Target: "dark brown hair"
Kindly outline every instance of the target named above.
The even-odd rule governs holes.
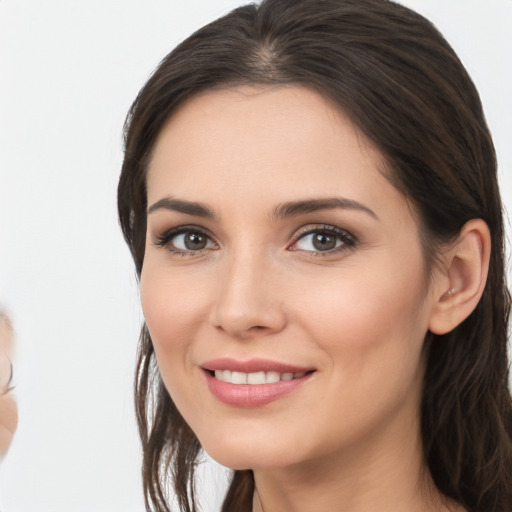
[[[119,216],[123,232],[132,253],[138,276],[143,266],[147,208],[145,180],[148,159],[160,130],[179,104],[201,91],[244,84],[303,84],[335,102],[382,152],[391,170],[393,183],[416,206],[428,265],[432,265],[439,244],[454,239],[468,220],[481,217],[489,226],[492,239],[490,270],[483,296],[473,313],[453,331],[443,336],[427,335],[429,350],[422,402],[421,420],[424,455],[435,484],[442,493],[463,505],[468,511],[502,512],[512,510],[512,411],[508,380],[507,333],[510,297],[505,286],[502,211],[497,181],[495,153],[476,88],[452,49],[430,22],[412,11],[389,0],[264,0],[261,4],[241,7],[196,32],[170,53],[157,68],[132,105],[125,125],[125,155],[118,191]],[[135,390],[137,412],[143,448],[143,480],[147,507],[160,512],[170,511],[166,490],[170,476],[182,511],[195,511],[194,470],[201,448],[199,442],[177,410],[159,377],[150,335],[144,325],[141,336]],[[250,511],[254,486],[252,471],[235,471],[222,511]]]

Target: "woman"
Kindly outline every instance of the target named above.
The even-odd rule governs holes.
[[[141,297],[146,322],[142,329],[135,394],[144,455],[143,477],[147,503],[159,511],[169,511],[164,482],[171,477],[182,510],[194,511],[194,467],[201,449],[234,471],[223,511],[442,511],[512,511],[512,416],[508,385],[507,324],[510,302],[504,279],[503,229],[494,150],[475,88],[450,46],[427,20],[388,0],[267,0],[237,10],[196,32],[166,57],[134,101],[126,124],[125,155],[119,186],[119,217],[141,281]]]

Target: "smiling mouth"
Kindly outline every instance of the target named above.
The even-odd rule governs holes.
[[[282,381],[289,381],[299,379],[309,374],[314,372],[314,370],[294,373],[290,372],[281,373],[276,371],[261,371],[249,373],[239,371],[223,370],[206,370],[211,376],[220,381],[237,385],[257,385],[270,384]]]
[[[206,379],[206,383],[211,393],[220,401],[230,406],[238,408],[255,408],[267,405],[295,392],[308,382],[318,370],[314,368],[302,367],[265,359],[254,359],[247,361],[239,361],[229,358],[221,358],[202,363],[200,367]]]

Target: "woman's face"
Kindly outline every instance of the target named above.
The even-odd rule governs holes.
[[[278,468],[346,454],[371,442],[376,445],[416,435],[422,376],[422,346],[432,312],[435,285],[428,286],[417,226],[407,201],[382,174],[385,164],[377,151],[334,106],[312,91],[299,86],[240,88],[205,93],[188,101],[171,118],[157,140],[147,179],[149,214],[145,257],[141,279],[142,305],[163,380],[174,402],[210,456],[232,468]]]

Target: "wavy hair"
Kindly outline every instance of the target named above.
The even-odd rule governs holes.
[[[476,88],[452,48],[430,22],[413,11],[389,0],[267,0],[241,7],[195,32],[165,57],[140,92],[130,110],[125,125],[125,153],[118,190],[119,219],[139,276],[143,265],[146,228],[146,169],[157,135],[178,105],[199,92],[245,84],[301,84],[334,101],[378,148],[387,160],[393,184],[416,206],[427,265],[433,266],[438,245],[454,239],[468,220],[481,217],[489,226],[492,240],[490,268],[485,290],[477,307],[467,319],[447,335],[427,335],[429,350],[421,407],[421,429],[425,461],[438,489],[471,512],[502,512],[512,509],[512,407],[508,384],[507,333],[510,299],[505,282],[502,208],[498,189],[495,152]],[[168,485],[173,485],[181,511],[195,512],[194,472],[201,450],[200,443],[176,408],[158,374],[152,342],[146,326],[142,326],[135,386],[136,409],[143,449],[143,483],[147,507],[159,512],[169,512]],[[254,487],[252,471],[234,471],[222,511],[250,512]]]

